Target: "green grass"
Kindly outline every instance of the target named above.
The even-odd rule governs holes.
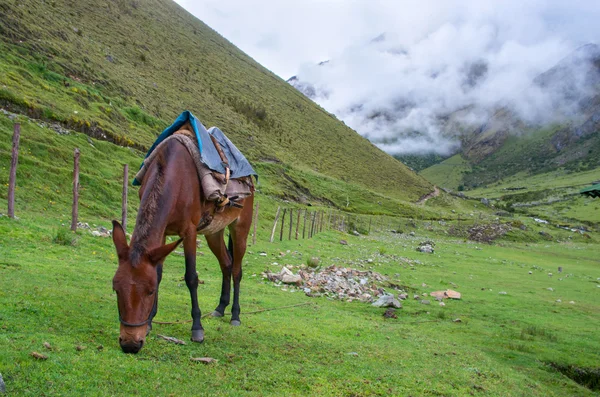
[[[439,163],[425,169],[419,173],[422,176],[434,184],[438,186],[456,190],[462,185],[463,174],[471,170],[471,166],[468,161],[463,158],[459,153]]]
[[[250,246],[244,264],[241,328],[230,328],[226,319],[205,319],[206,343],[177,346],[155,337],[160,334],[189,339],[189,324],[156,325],[140,355],[126,356],[119,350],[116,299],[110,283],[117,262],[111,240],[82,233],[77,246],[56,245],[51,240],[61,220],[45,214],[29,214],[16,221],[0,217],[0,299],[0,369],[11,395],[189,394],[191,390],[218,395],[298,395],[463,395],[542,396],[593,395],[545,364],[551,362],[584,367],[597,366],[599,342],[595,335],[599,324],[596,279],[599,275],[595,244],[502,243],[498,245],[479,245],[444,237],[439,231],[418,227],[415,236],[375,233],[368,237],[343,236],[334,231],[320,234],[311,240],[266,244],[266,233],[261,232],[257,246]],[[271,263],[302,265],[311,257],[319,257],[321,266],[369,267],[406,286],[412,294],[450,288],[462,292],[463,300],[425,306],[412,299],[405,301],[397,319],[383,319],[383,311],[367,304],[331,301],[282,290],[263,281],[259,274],[266,269],[280,269]],[[186,320],[189,316],[189,296],[183,280],[183,258],[173,255],[166,260],[158,320]],[[198,270],[204,283],[200,288],[200,305],[205,314],[217,304],[220,281],[218,266],[204,243],[199,246]],[[429,238],[436,240],[436,254],[426,255],[414,251],[419,241]],[[247,315],[243,312],[307,302],[306,306]],[[219,361],[209,366],[191,362],[191,357],[211,356]],[[33,350],[49,356],[47,361],[38,361],[29,355]],[[339,238],[348,239],[349,246],[338,245]],[[556,272],[558,265],[564,268],[563,275]]]

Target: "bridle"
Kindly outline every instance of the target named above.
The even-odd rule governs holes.
[[[127,327],[139,327],[147,324],[151,321],[152,309],[147,319],[145,321],[138,323],[130,323],[122,319],[121,313],[120,310],[119,306],[117,303],[118,313],[118,317],[121,324]]]

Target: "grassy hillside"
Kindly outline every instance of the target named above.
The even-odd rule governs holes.
[[[141,149],[148,147],[158,133],[184,109],[189,109],[208,126],[218,125],[253,162],[266,161],[284,164],[306,172],[314,172],[374,190],[397,199],[413,201],[432,189],[429,183],[380,150],[246,55],[207,26],[170,0],[126,1],[69,1],[33,2],[24,7],[20,1],[8,0],[0,4],[0,105],[34,117],[56,122],[98,138]]]
[[[464,174],[471,171],[471,166],[469,162],[463,158],[461,154],[457,154],[439,163],[422,170],[419,174],[436,185],[447,188],[457,190],[463,183]]]

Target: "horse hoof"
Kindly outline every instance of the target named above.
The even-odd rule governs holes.
[[[192,334],[191,339],[192,342],[202,343],[204,340],[204,330],[200,329],[202,330],[192,330]]]
[[[230,323],[231,326],[239,326],[241,325],[241,321],[239,320],[231,320]]]
[[[211,313],[212,318],[213,317],[223,317],[224,315],[224,314],[219,312],[219,311],[216,310]]]

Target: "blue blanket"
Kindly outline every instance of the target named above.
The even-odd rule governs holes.
[[[168,137],[180,129],[182,125],[189,121],[195,133],[202,162],[212,170],[220,173],[225,174],[225,167],[210,137],[211,134],[219,143],[229,162],[229,166],[231,174],[231,178],[239,178],[253,175],[258,180],[258,176],[246,158],[225,135],[220,129],[213,127],[208,130],[203,125],[191,112],[186,110],[178,116],[174,123],[163,131],[158,137],[146,155],[146,159],[158,145]],[[142,183],[134,178],[133,185],[138,186]]]

